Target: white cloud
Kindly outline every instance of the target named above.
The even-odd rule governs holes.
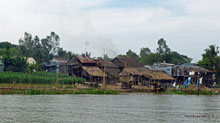
[[[150,47],[152,50],[156,48],[157,40],[162,37],[166,39],[171,48],[198,60],[204,49],[209,45],[214,43],[220,47],[219,37],[220,27],[220,14],[219,16],[220,9],[218,6],[220,2],[219,0],[178,0],[160,1],[160,6],[141,7],[125,8],[103,7],[112,1],[110,0],[40,0],[21,0],[17,1],[11,0],[0,1],[0,40],[3,41],[7,40],[16,43],[19,38],[22,37],[24,32],[27,31],[35,35],[39,35],[40,37],[44,37],[52,31],[54,31],[60,35],[61,39],[61,46],[74,52],[83,53],[85,48],[83,44],[86,40],[90,41],[89,50],[96,56],[102,54],[103,48],[108,49],[112,48],[116,53],[125,53],[129,48],[139,53],[140,47]]]

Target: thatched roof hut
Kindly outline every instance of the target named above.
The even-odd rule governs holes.
[[[147,77],[153,80],[175,80],[174,78],[167,74],[160,71],[152,71],[148,69],[144,68],[126,68],[119,74],[122,76],[134,75],[143,76]]]
[[[142,73],[136,68],[126,68],[118,75],[123,76],[129,76],[133,75],[142,76]]]
[[[96,82],[97,83],[98,82],[99,83],[103,81],[104,76],[106,76],[106,77],[108,76],[97,67],[91,66],[88,67],[84,66],[82,68],[82,74],[81,74],[83,78],[85,78],[87,81],[92,82]]]
[[[147,76],[145,77],[149,77],[153,80],[176,80],[174,78],[167,74],[161,71],[154,71],[144,68],[135,68],[139,70],[137,71],[140,71],[142,75]]]
[[[68,70],[69,75],[74,75],[78,77],[81,77],[82,71],[82,66],[96,66],[96,62],[95,59],[93,59],[88,56],[73,55],[69,61],[67,62]]]
[[[126,68],[119,74],[120,76],[120,81],[123,85],[127,85],[124,83],[129,83],[133,85],[137,85],[140,84],[145,86],[149,86],[153,84],[160,85],[165,88],[172,85],[172,83],[175,79],[169,75],[160,71],[153,71],[146,68]]]
[[[103,72],[97,67],[86,67],[84,66],[82,67],[84,71],[88,73],[89,76],[99,77],[103,77],[107,75]]]
[[[114,83],[119,82],[119,75],[120,69],[114,64],[112,62],[101,59],[98,59],[97,61],[97,65],[102,71],[106,73],[108,77],[108,81],[111,83]]]

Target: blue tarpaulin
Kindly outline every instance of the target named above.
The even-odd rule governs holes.
[[[199,79],[196,83],[196,85],[199,85]]]

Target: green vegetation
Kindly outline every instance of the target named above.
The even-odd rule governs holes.
[[[177,91],[173,90],[171,91],[166,91],[162,94],[176,94],[183,95],[187,95],[187,93],[183,91]]]
[[[184,91],[170,90],[172,91],[167,91],[162,94],[172,94],[185,95],[212,95],[215,94],[211,91],[205,91],[199,90],[201,91],[193,90]]]
[[[25,32],[23,38],[19,39],[19,45],[15,45],[8,42],[1,42],[0,45],[0,59],[4,64],[4,71],[19,72],[28,72],[29,70],[27,62],[27,58],[32,57],[36,60],[36,63],[35,70],[39,71],[43,70],[42,67],[43,62],[46,62],[50,60],[55,56],[56,56],[69,59],[73,54],[74,53],[66,51],[59,47],[59,43],[60,39],[58,35],[54,32],[51,32],[50,35],[46,36],[46,37],[41,39],[37,36],[33,36],[29,33]]]
[[[84,90],[73,92],[73,94],[121,94],[117,91],[111,90],[100,90],[90,89],[86,89]]]
[[[59,35],[54,32],[52,32],[48,35],[42,38],[33,35],[27,32],[25,32],[23,37],[18,41],[20,45],[15,45],[8,42],[0,42],[0,59],[4,65],[4,71],[17,72],[25,72],[42,71],[43,66],[43,62],[47,62],[55,57],[60,57],[64,58],[69,59],[74,53],[67,51],[60,47],[60,39]],[[189,63],[193,60],[187,56],[177,52],[170,49],[166,41],[162,38],[157,41],[158,47],[154,50],[149,49],[151,48],[145,47],[141,48],[140,53],[138,54],[129,49],[125,55],[118,55],[118,57],[130,57],[135,58],[141,63],[147,65],[152,65],[155,63],[161,63],[163,62],[177,64],[185,63]],[[220,64],[219,47],[215,45],[211,45],[203,51],[206,51],[202,55],[202,59],[197,63],[202,67],[208,69],[214,72],[218,81],[216,82],[220,81]],[[27,57],[32,57],[36,60],[36,64],[31,66],[27,64]],[[111,60],[105,53],[104,59]],[[83,55],[89,56],[92,54],[87,52]]]
[[[32,90],[12,90],[4,91],[0,92],[0,94],[17,94],[32,95],[51,95],[66,94],[96,94],[103,95],[112,94],[110,95],[120,94],[119,92],[111,90],[96,90],[92,89],[76,90],[38,90],[34,89],[36,90],[30,89]]]
[[[199,91],[199,94],[202,95],[212,95],[215,94],[211,91]]]
[[[11,44],[7,42],[2,42],[4,43],[1,43],[0,47],[4,47],[5,48],[0,48],[0,53],[1,59],[4,64],[4,71],[9,71],[20,72],[24,72],[26,70],[27,66],[26,59],[23,57],[21,57],[16,46]]]
[[[126,55],[118,55],[118,57],[127,57],[136,58],[140,63],[148,65],[153,65],[155,63],[160,63],[165,61],[167,63],[179,64],[182,63],[190,63],[192,60],[192,58],[190,58],[175,51],[172,51],[168,46],[163,38],[162,38],[158,40],[158,49],[157,47],[156,52],[153,52],[148,48],[147,47],[141,48],[140,53],[139,55],[134,52],[133,51],[129,49],[127,53],[126,51]]]
[[[158,40],[158,46],[155,52],[153,52],[147,47],[141,48],[140,53],[139,55],[129,49],[124,56],[121,54],[117,56],[120,57],[126,57],[135,58],[141,63],[147,65],[152,65],[155,63],[161,63],[163,62],[175,64],[190,63],[191,63],[192,59],[185,55],[183,55],[175,51],[172,51],[169,47],[166,42],[167,41],[162,38]],[[202,60],[201,60],[197,63],[202,67],[212,71],[215,72],[216,78],[217,78],[217,82],[220,82],[220,56],[218,55],[219,53],[219,47],[215,45],[211,45],[203,51],[205,51],[206,52],[202,54]],[[218,84],[219,86],[220,88],[220,84]]]
[[[215,45],[210,45],[209,48],[205,49],[205,53],[202,54],[202,60],[201,60],[197,63],[202,67],[210,70],[215,72],[216,74],[217,81],[220,81],[220,56],[218,56],[219,52],[219,47]]]
[[[40,84],[55,84],[56,82],[56,75],[55,73],[43,72],[37,72],[30,74],[26,73],[10,72],[0,72],[0,83],[23,83]],[[58,78],[59,82],[60,83],[67,84],[84,83],[84,79],[73,77],[67,75],[59,74]]]

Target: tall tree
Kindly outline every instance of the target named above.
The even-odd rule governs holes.
[[[155,63],[159,63],[164,62],[176,64],[186,63],[190,63],[192,60],[192,59],[184,55],[179,54],[178,52],[172,51],[166,43],[166,41],[162,38],[158,40],[158,49],[157,47],[156,52],[150,52],[152,51],[148,48],[142,48],[140,52],[140,56],[139,61],[144,64],[151,65]]]
[[[41,40],[42,46],[48,50],[49,52],[50,53],[54,55],[56,55],[59,47],[59,43],[60,39],[58,35],[54,32],[51,32],[51,34],[45,38]]]
[[[150,49],[148,48],[141,48],[140,55],[140,57],[145,57],[151,54],[152,53]]]
[[[192,59],[193,58],[190,58],[184,55],[182,55],[175,51],[171,51],[171,55],[170,53],[171,57],[171,62],[169,63],[178,64],[187,63],[191,63]]]
[[[27,70],[28,64],[27,63],[27,59],[21,56],[16,56],[16,58],[14,58],[12,64],[11,71],[16,72],[26,72]]]
[[[25,71],[27,67],[27,63],[25,58],[19,55],[21,54],[18,53],[18,49],[14,47],[13,46],[11,43],[5,43],[5,44],[4,48],[0,50],[1,53],[0,54],[2,54],[2,58],[4,65],[4,71],[22,72],[24,72]]]
[[[209,48],[208,48],[204,50],[206,52],[202,54],[202,60],[199,61],[198,64],[203,67],[213,71],[216,72],[216,76],[218,79],[219,81],[220,79],[220,57],[218,56],[219,52],[219,47],[218,47],[215,45],[210,45]]]
[[[126,53],[126,57],[134,58],[138,59],[139,57],[136,53],[129,49]]]
[[[162,54],[160,55],[168,54],[172,51],[171,50],[166,43],[166,41],[162,38],[158,40],[158,48],[157,49],[158,53]]]
[[[59,47],[58,50],[57,56],[60,57],[70,59],[72,55],[73,55],[75,54],[69,51],[64,50],[64,49]]]
[[[158,40],[158,46],[157,51],[161,56],[162,59],[160,60],[164,60],[161,62],[165,62],[170,63],[171,61],[171,50],[166,43],[166,41],[162,38]]]
[[[11,48],[11,44],[7,42],[7,44],[6,42],[4,48],[5,46],[5,48],[1,50],[1,54],[3,55],[2,59],[4,64],[4,71],[10,71],[11,67],[13,63],[13,57],[12,59],[13,55],[12,57],[13,53],[13,50]]]
[[[126,55],[120,54],[116,56],[119,58],[124,57],[126,57]]]
[[[39,65],[40,64],[45,61],[47,61],[53,58],[54,55],[57,55],[58,51],[59,43],[60,39],[58,35],[56,33],[52,32],[51,32],[49,36],[45,36],[47,37],[43,39],[41,39],[37,36],[36,36],[33,38],[31,34],[26,32],[24,34],[24,38],[20,39],[19,42],[20,46],[20,50],[19,50],[22,55],[22,56],[29,57],[33,57],[36,61]]]
[[[141,48],[139,61],[143,64],[151,64],[150,59],[151,61],[151,55],[152,57],[151,53],[152,54],[151,50],[148,48]]]

